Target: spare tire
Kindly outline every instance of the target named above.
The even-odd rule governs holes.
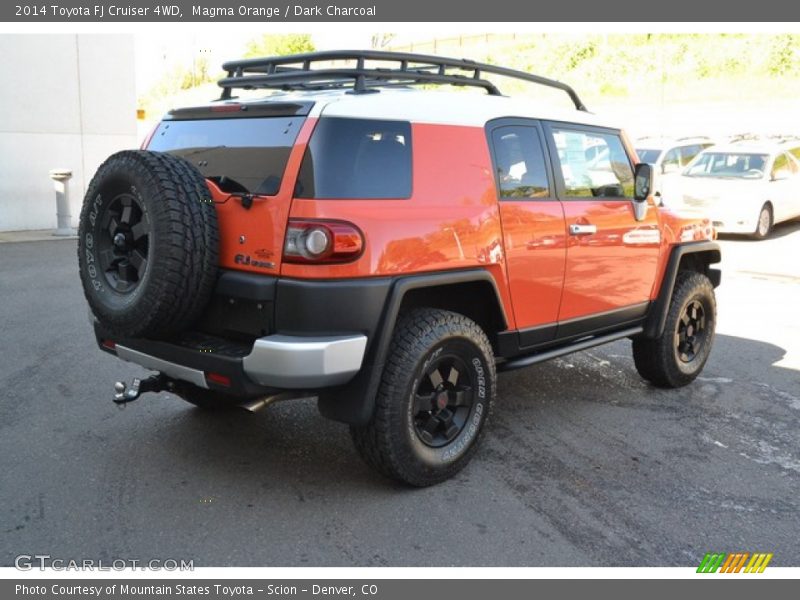
[[[147,151],[123,151],[110,156],[99,168],[88,187],[79,221],[78,259],[80,275],[85,295],[94,315],[107,330],[121,337],[166,337],[186,328],[199,317],[209,300],[217,277],[218,261],[218,227],[216,211],[204,178],[196,168],[184,159],[167,154]]]

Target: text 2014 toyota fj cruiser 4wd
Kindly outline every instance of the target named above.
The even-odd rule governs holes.
[[[675,387],[690,383],[704,367],[713,342],[716,317],[714,287],[720,283],[720,253],[711,224],[654,206],[649,165],[639,164],[626,135],[588,112],[570,86],[534,75],[466,60],[355,50],[227,62],[219,101],[169,112],[140,150],[115,153],[100,167],[87,192],[80,220],[79,249],[80,273],[100,348],[158,374],[116,386],[116,402],[132,401],[143,391],[168,390],[199,406],[258,405],[296,396],[316,396],[322,415],[349,424],[356,447],[366,462],[386,475],[420,487],[440,482],[462,469],[474,453],[496,396],[496,374],[623,338],[631,338],[637,371],[656,386]],[[502,96],[486,75],[502,75],[565,91],[576,108],[558,113]],[[413,89],[417,84],[484,88],[487,94]],[[280,90],[260,99],[240,100],[231,93],[235,88]]]

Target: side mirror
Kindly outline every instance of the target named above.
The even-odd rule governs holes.
[[[646,200],[650,194],[652,188],[653,176],[652,166],[647,163],[640,163],[635,166],[634,177],[634,199],[641,202]]]

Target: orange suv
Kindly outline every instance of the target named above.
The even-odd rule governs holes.
[[[587,111],[575,91],[563,83],[530,74],[465,60],[372,51],[343,51],[235,61],[225,64],[222,98],[207,105],[171,111],[138,151],[115,153],[98,169],[84,200],[79,234],[80,273],[100,349],[157,373],[116,387],[115,402],[130,402],[146,391],[169,391],[205,409],[239,405],[254,409],[279,399],[314,396],[323,415],[350,425],[354,444],[365,461],[385,475],[420,487],[441,482],[463,468],[475,451],[496,397],[496,374],[623,338],[631,339],[637,371],[656,386],[676,387],[691,383],[706,363],[714,337],[720,252],[709,220],[688,220],[653,203],[651,167],[640,163],[623,132]],[[488,76],[508,77],[564,91],[575,109],[555,111],[503,96]],[[236,89],[273,91],[250,100],[234,96]],[[485,93],[432,91],[433,87],[477,88]]]

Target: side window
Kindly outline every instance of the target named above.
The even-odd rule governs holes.
[[[680,167],[680,148],[673,148],[667,152],[662,163],[662,173],[670,173],[678,171]]]
[[[492,132],[492,141],[497,179],[499,184],[501,198],[546,198],[550,196],[550,192],[542,146],[537,128],[528,126],[509,125],[496,128]]]
[[[703,148],[699,145],[690,145],[688,146],[684,146],[680,148],[680,163],[682,167],[687,166],[691,161]]]
[[[618,135],[612,134],[589,132],[553,127],[552,131],[559,158],[561,173],[564,180],[566,196],[576,198],[606,197],[611,198],[631,198],[633,194],[633,169]]]

